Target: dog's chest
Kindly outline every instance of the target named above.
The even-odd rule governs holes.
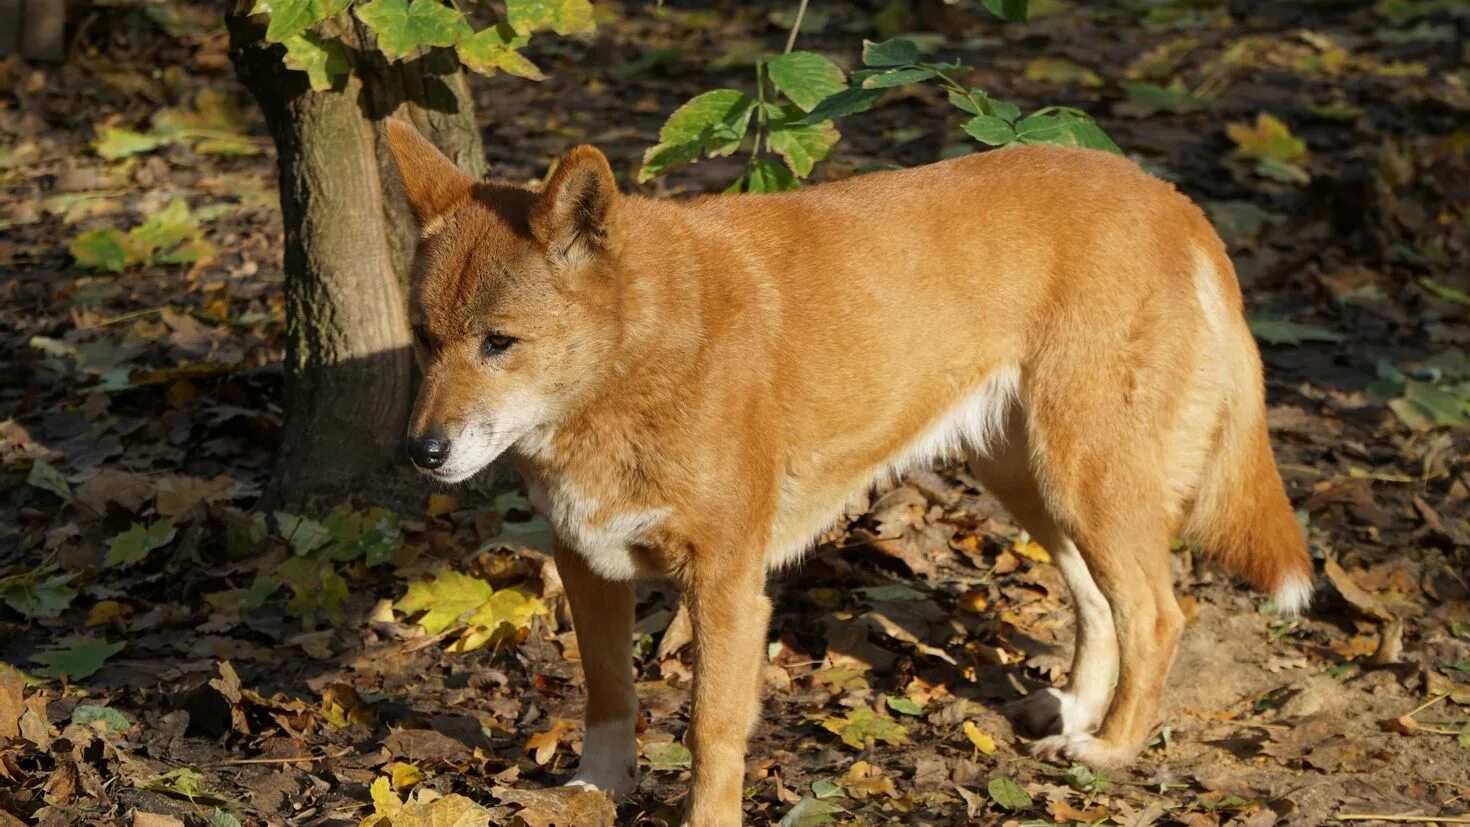
[[[546,518],[559,542],[582,556],[596,573],[608,580],[628,580],[662,573],[651,569],[652,561],[642,547],[646,544],[649,532],[667,516],[668,509],[617,508],[611,503],[603,502],[566,477],[552,476],[529,484],[529,498],[534,508]]]

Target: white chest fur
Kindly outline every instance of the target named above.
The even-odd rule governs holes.
[[[667,515],[667,509],[607,509],[601,501],[587,494],[565,478],[554,477],[545,481],[544,485],[530,484],[529,498],[534,508],[547,519],[560,542],[583,556],[595,573],[608,580],[628,580],[657,573],[645,571],[638,564],[633,547],[646,540],[647,533]]]

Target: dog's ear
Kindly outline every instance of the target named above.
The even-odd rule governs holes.
[[[396,162],[406,195],[415,217],[422,231],[429,231],[438,220],[457,207],[470,197],[475,180],[457,167],[410,124],[396,118],[387,118],[384,123],[389,146]]]
[[[533,235],[555,256],[570,264],[607,249],[620,196],[608,160],[597,148],[583,144],[569,151],[559,162],[532,212],[530,224]]]

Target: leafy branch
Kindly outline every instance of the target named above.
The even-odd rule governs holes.
[[[728,192],[773,192],[797,188],[819,162],[826,159],[840,139],[835,120],[873,109],[890,89],[925,83],[937,84],[946,91],[950,103],[970,117],[961,126],[967,135],[990,148],[1019,144],[1053,144],[1120,152],[1119,148],[1085,112],[1071,107],[1047,106],[1023,116],[1019,105],[993,98],[982,89],[961,84],[955,77],[968,69],[962,62],[934,63],[920,61],[920,47],[911,40],[897,38],[880,42],[865,41],[862,54],[863,68],[848,75],[828,58],[810,51],[792,51],[806,3],[802,3],[784,54],[756,65],[756,95],[732,88],[701,93],[677,109],[660,130],[658,143],[646,151],[638,178],[642,183],[702,159],[729,156],[748,145],[751,158],[741,176],[729,187]],[[1026,0],[985,0],[984,7],[1007,19],[1025,19]]]
[[[506,17],[502,21],[485,0],[463,0],[468,5],[481,7],[494,22],[478,31],[458,0],[446,5],[440,0],[256,0],[251,13],[269,17],[265,40],[285,46],[287,67],[306,72],[313,88],[322,91],[333,88],[351,69],[350,55],[342,40],[317,25],[349,11],[376,36],[379,49],[391,60],[398,61],[424,48],[453,48],[462,64],[483,75],[501,71],[538,81],[545,77],[539,68],[520,53],[536,32],[551,31],[561,35],[586,34],[595,28],[590,0],[506,0]]]

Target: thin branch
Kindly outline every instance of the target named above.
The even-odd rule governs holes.
[[[800,4],[796,13],[795,20],[784,49],[784,54],[788,54],[793,51],[808,5],[808,0],[800,0]]]

